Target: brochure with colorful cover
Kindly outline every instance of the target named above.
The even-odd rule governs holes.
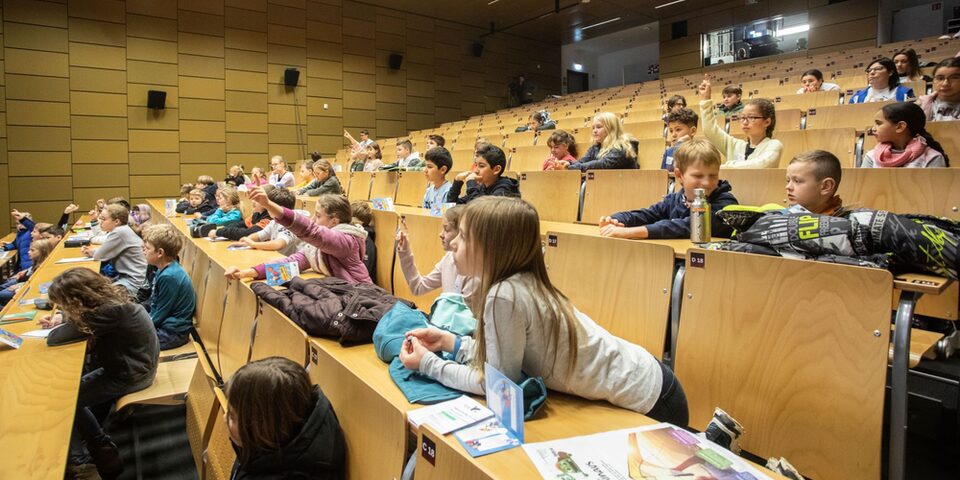
[[[23,340],[21,337],[6,330],[0,329],[0,345],[7,345],[15,349],[19,349],[23,342]]]
[[[165,199],[164,203],[165,211],[165,216],[170,217],[175,216],[176,212],[177,200],[175,199]]]
[[[485,386],[487,406],[494,414],[494,418],[456,432],[455,436],[471,456],[476,457],[513,448],[522,445],[524,436],[523,429],[524,416],[523,393],[522,388],[489,364],[485,364]]]
[[[299,275],[299,265],[295,262],[289,262],[285,263],[272,263],[264,265],[265,271],[265,283],[271,286],[278,286],[289,281],[293,278]]]
[[[374,210],[389,211],[395,211],[394,203],[392,198],[388,197],[380,198],[372,199],[371,202]]]
[[[475,424],[479,421],[493,417],[494,413],[469,396],[464,395],[455,399],[442,402],[408,412],[407,419],[415,428],[423,424],[429,425],[439,433],[444,435],[450,432]]]
[[[769,479],[770,477],[729,451],[707,440],[678,427],[665,423],[552,441],[522,445],[525,451],[541,475],[543,479],[625,479],[636,480],[647,479],[692,478],[708,480],[750,480]]]

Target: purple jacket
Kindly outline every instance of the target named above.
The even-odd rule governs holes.
[[[298,214],[285,207],[283,213],[276,221],[281,225],[287,228],[302,241],[314,248],[303,248],[281,262],[297,262],[302,271],[311,268],[319,272],[318,265],[321,263],[329,269],[330,274],[351,283],[373,283],[364,264],[366,232],[362,228],[347,224],[342,224],[332,229],[316,224],[307,217]],[[257,279],[265,278],[264,264],[253,267],[257,273]]]

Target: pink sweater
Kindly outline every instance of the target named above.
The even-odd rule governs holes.
[[[277,223],[287,228],[303,242],[311,247],[303,248],[280,262],[297,262],[301,271],[312,268],[316,271],[321,271],[318,267],[321,263],[327,267],[332,275],[352,283],[373,283],[362,260],[365,254],[366,230],[349,224],[342,224],[332,229],[316,224],[307,217],[296,213],[285,207],[282,216],[276,219]],[[263,264],[254,267],[258,279],[266,278]]]

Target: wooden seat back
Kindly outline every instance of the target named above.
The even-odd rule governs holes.
[[[703,430],[719,406],[744,425],[743,448],[763,458],[774,455],[788,457],[791,463],[810,478],[879,478],[890,318],[889,302],[894,281],[889,271],[749,254],[691,249],[688,253],[683,303],[677,349],[676,372],[689,401],[690,427]]]
[[[673,278],[674,252],[670,246],[593,236],[548,232],[545,259],[552,283],[569,298],[577,308],[611,333],[630,342],[641,346],[659,359],[663,356]],[[623,268],[624,265],[642,265],[642,268]]]
[[[374,173],[372,172],[351,172],[349,178],[347,190],[347,195],[350,202],[361,200],[369,200],[370,198],[371,185]]]
[[[422,205],[425,192],[428,185],[428,182],[423,172],[400,172],[397,181],[397,186],[395,204],[409,206],[418,207]],[[448,181],[453,178],[452,171],[447,174]]]
[[[597,225],[601,216],[607,216],[620,211],[646,208],[661,200],[666,193],[668,176],[664,170],[597,170],[587,172],[585,181],[584,202],[581,222]]]
[[[565,222],[576,222],[578,217],[580,201],[580,188],[582,173],[577,170],[564,170],[562,171],[542,171],[520,172],[519,177],[520,183],[519,187],[523,199],[530,203],[537,209],[541,220]]]

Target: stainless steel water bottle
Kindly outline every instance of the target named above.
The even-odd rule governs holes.
[[[705,189],[699,188],[695,190],[695,197],[690,207],[691,212],[690,217],[690,235],[691,242],[698,244],[707,243],[711,241],[711,216],[710,205],[706,198]]]

